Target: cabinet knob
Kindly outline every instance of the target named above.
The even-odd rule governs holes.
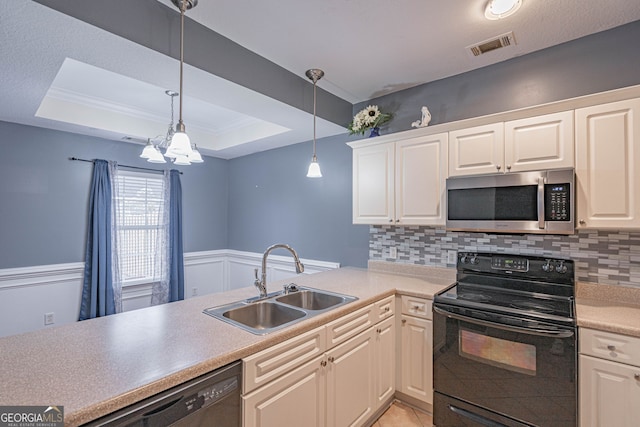
[[[581,225],[585,225],[586,223],[586,221],[581,219],[580,221],[579,219],[579,224]]]
[[[615,345],[607,345],[607,349],[613,352],[613,351],[617,350],[616,349]]]
[[[401,221],[398,219],[396,219],[395,222],[398,223]]]
[[[637,374],[634,374],[634,379],[640,381],[640,375],[639,373],[635,373]]]
[[[385,312],[389,312],[390,311],[390,307],[385,307],[384,310]]]
[[[511,165],[508,165],[506,166],[507,170],[511,170]]]
[[[323,359],[320,363],[322,367],[325,367],[327,364],[328,363],[324,360]]]
[[[501,165],[497,164],[499,165],[496,165],[496,167],[498,171],[501,169]]]
[[[418,305],[414,305],[413,308],[414,311],[419,311],[421,307]]]
[[[406,319],[402,319],[401,321],[402,325],[405,325],[407,321]]]
[[[390,219],[389,222],[392,223],[393,221],[393,219]]]
[[[329,357],[328,360],[329,362],[333,363],[335,360],[335,358],[333,357]]]

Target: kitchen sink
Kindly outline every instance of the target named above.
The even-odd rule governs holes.
[[[266,298],[253,298],[216,307],[205,309],[204,313],[257,335],[264,335],[291,325],[295,323],[356,300],[356,297],[309,288],[288,285],[285,292],[270,293]]]
[[[315,311],[319,310],[323,310],[342,304],[350,297],[342,295],[337,295],[320,291],[307,289],[291,293],[275,298],[275,300],[281,303],[301,308],[307,310],[311,310]]]
[[[241,324],[253,329],[262,330],[272,329],[279,326],[283,325],[306,316],[304,311],[283,305],[267,301],[261,301],[228,310],[221,315],[230,320]]]

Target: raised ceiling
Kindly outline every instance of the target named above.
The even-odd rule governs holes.
[[[204,154],[229,158],[312,139],[312,123],[308,83],[303,74],[309,68],[321,68],[327,73],[317,86],[343,100],[349,105],[409,87],[479,68],[640,19],[638,0],[567,0],[559,1],[525,0],[518,14],[498,22],[484,19],[485,0],[430,2],[422,0],[383,1],[379,0],[325,0],[319,3],[296,0],[261,1],[239,0],[199,0],[198,6],[186,13],[189,18],[276,65],[268,70],[272,80],[278,72],[286,83],[298,75],[302,83],[282,85],[292,93],[278,95],[259,81],[263,78],[260,68],[249,74],[254,81],[235,79],[232,73],[224,78],[190,64],[185,69],[184,119],[189,133]],[[120,140],[126,137],[145,139],[165,134],[170,118],[170,99],[163,91],[178,88],[178,66],[175,58],[32,1],[14,2],[0,2],[1,53],[4,60],[0,62],[1,120]],[[513,31],[515,45],[473,57],[467,47]],[[349,110],[342,121],[323,113],[319,105],[318,138],[346,132]],[[46,0],[40,2],[88,8],[96,7],[101,0]],[[224,61],[235,53],[226,50],[206,52],[217,61]],[[178,15],[170,0],[156,0],[170,13]],[[155,2],[138,0],[138,8]]]

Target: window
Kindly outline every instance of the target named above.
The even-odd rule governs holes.
[[[120,273],[123,285],[149,283],[159,279],[163,274],[163,257],[166,252],[165,226],[168,220],[165,207],[165,181],[164,176],[159,174],[134,172],[119,170],[117,176],[117,188],[114,195],[115,205],[117,243]]]

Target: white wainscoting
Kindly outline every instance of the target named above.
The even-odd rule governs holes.
[[[76,263],[49,265],[6,269],[0,269],[0,337],[76,322],[80,308],[84,267],[84,263]],[[214,293],[242,287],[253,286],[255,268],[261,269],[262,254],[230,250],[215,250],[211,251],[184,253],[185,275],[185,298]],[[151,286],[147,284],[124,287],[122,297],[124,311],[148,307],[151,300]],[[267,283],[282,280],[296,275],[292,257],[276,255],[269,255],[267,267]],[[302,259],[307,274],[338,268],[339,263]],[[46,313],[54,313],[54,325],[44,326]]]

